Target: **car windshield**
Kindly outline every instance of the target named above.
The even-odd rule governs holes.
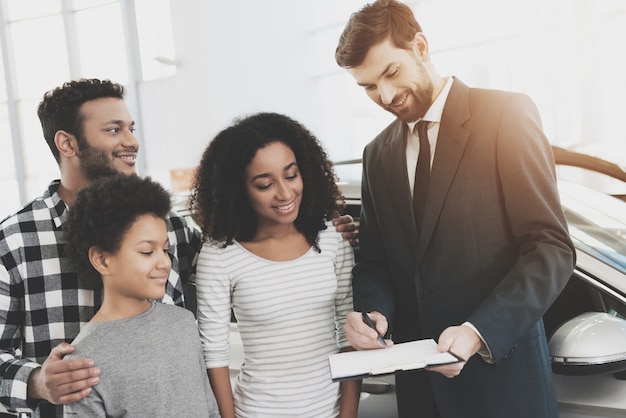
[[[600,260],[626,274],[626,202],[608,195],[574,183],[559,181],[559,187],[562,203],[567,220],[571,236],[577,248]]]

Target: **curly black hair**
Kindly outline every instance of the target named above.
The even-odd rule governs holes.
[[[86,102],[101,98],[124,98],[125,90],[123,86],[108,80],[90,79],[80,79],[66,82],[61,86],[45,93],[41,102],[39,103],[37,113],[41,123],[44,137],[57,162],[60,163],[60,155],[54,140],[55,134],[60,130],[64,130],[76,136],[80,148],[84,147],[83,122],[80,107]]]
[[[134,175],[117,174],[96,180],[79,192],[75,201],[68,212],[68,217],[62,226],[67,242],[65,249],[66,254],[75,265],[80,279],[92,284],[96,288],[101,287],[101,277],[89,260],[88,252],[91,247],[97,247],[103,251],[114,253],[119,249],[125,234],[140,215],[152,214],[165,220],[171,208],[170,195],[161,185],[148,177],[144,178]]]
[[[204,241],[213,240],[229,245],[235,240],[246,241],[252,239],[257,230],[257,218],[250,204],[245,185],[245,172],[258,150],[274,142],[282,142],[293,151],[304,186],[302,199],[295,226],[317,250],[318,233],[326,228],[326,223],[343,208],[344,200],[338,188],[332,166],[322,146],[314,135],[300,123],[282,114],[262,112],[235,120],[234,124],[220,132],[210,143],[204,152],[193,182],[190,204],[193,218],[202,229]]]

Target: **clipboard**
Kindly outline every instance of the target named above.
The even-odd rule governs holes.
[[[329,356],[332,381],[359,379],[372,376],[391,374],[400,371],[417,370],[433,366],[456,363],[464,360],[450,352],[441,353],[437,351],[437,345],[433,338],[396,344],[390,348],[344,352],[333,354]]]

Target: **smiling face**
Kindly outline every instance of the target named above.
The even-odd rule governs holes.
[[[245,176],[246,188],[251,206],[257,216],[258,226],[258,231],[266,227],[293,224],[297,218],[301,202],[303,190],[303,183],[298,168],[294,153],[288,146],[281,142],[273,142],[263,148],[259,149],[246,170]]]
[[[127,300],[143,302],[147,299],[159,299],[164,295],[166,283],[171,266],[171,260],[168,252],[169,246],[166,224],[163,219],[151,214],[146,214],[138,217],[124,235],[119,249],[113,254],[105,253],[106,270],[100,271],[104,285],[105,299],[121,298]]]
[[[358,84],[364,88],[368,96],[381,107],[390,112],[404,122],[414,122],[424,115],[435,99],[433,79],[434,73],[428,60],[427,44],[422,35],[418,34],[412,44],[412,48],[408,50],[396,47],[390,39],[371,47],[361,65],[348,69]]]
[[[93,100],[84,103],[79,110],[82,118],[82,132],[78,142],[80,147],[78,154],[80,161],[80,166],[86,177],[91,180],[119,172],[126,174],[136,174],[136,161],[139,144],[134,134],[134,122],[124,101],[120,99],[107,97]]]

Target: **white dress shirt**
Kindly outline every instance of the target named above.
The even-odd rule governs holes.
[[[417,132],[414,132],[414,127],[419,121],[424,120],[429,122],[428,129],[428,139],[430,146],[430,156],[431,168],[433,162],[436,149],[437,140],[443,109],[453,82],[453,77],[448,77],[445,85],[441,92],[427,111],[423,117],[414,122],[408,123],[408,135],[406,149],[406,159],[408,178],[411,192],[413,192],[414,186],[414,175],[417,164],[419,152],[419,138]]]

